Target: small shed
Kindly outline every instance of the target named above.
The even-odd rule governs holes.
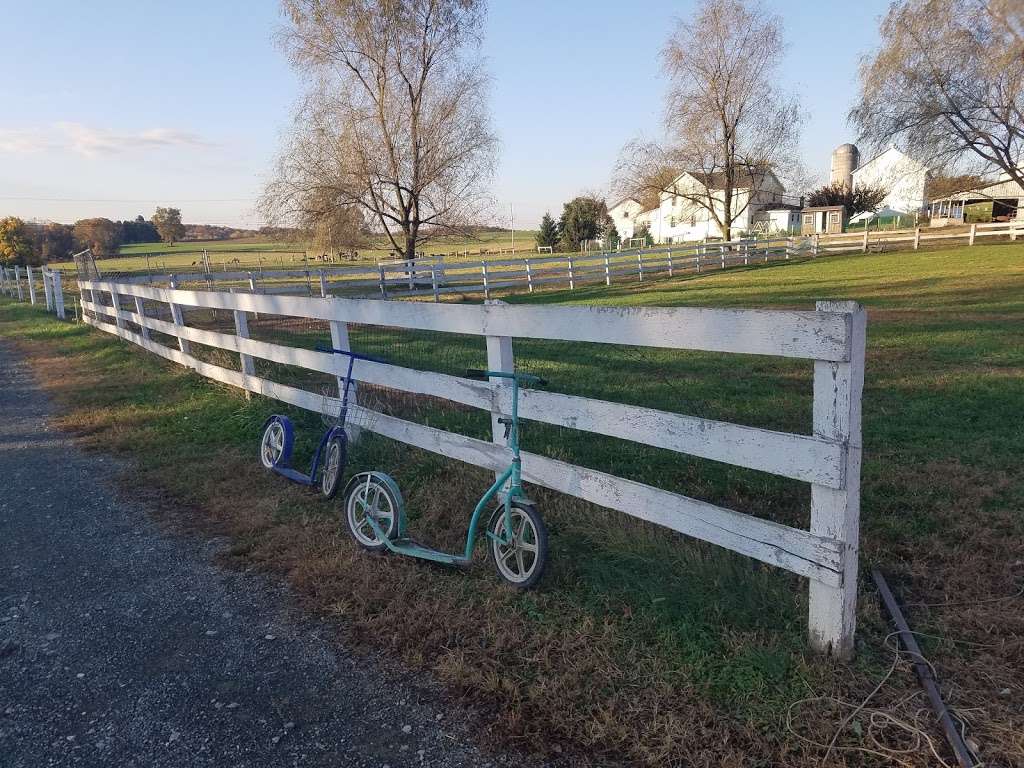
[[[835,206],[805,207],[801,212],[801,234],[805,235],[812,234],[835,234],[842,233],[847,223],[847,219],[845,207],[841,205]]]

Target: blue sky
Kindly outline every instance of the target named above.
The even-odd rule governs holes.
[[[272,40],[280,19],[276,0],[180,0],[172,4],[147,0],[40,0],[4,9],[4,43],[0,47],[5,96],[0,117],[0,214],[70,221],[89,216],[148,217],[157,204],[180,206],[186,221],[246,226],[260,223],[252,210],[302,85]],[[606,190],[619,148],[635,135],[659,136],[664,79],[660,76],[658,52],[675,19],[691,13],[696,2],[659,0],[625,3],[525,0],[492,0],[484,48],[493,80],[492,115],[502,143],[495,191],[499,223],[507,224],[509,203],[515,206],[517,228],[532,228],[546,209],[557,215],[564,201],[583,190]],[[808,117],[803,140],[803,160],[825,180],[832,147],[854,138],[844,118],[856,91],[857,60],[877,44],[877,22],[888,0],[863,0],[852,14],[850,3],[766,0],[784,19],[789,44],[781,83],[799,94]]]

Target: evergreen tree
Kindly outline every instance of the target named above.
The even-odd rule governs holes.
[[[547,211],[542,218],[536,238],[536,244],[540,247],[550,247],[554,248],[557,245],[559,237],[558,225]]]

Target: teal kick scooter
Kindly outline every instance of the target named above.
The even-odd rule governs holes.
[[[511,453],[510,464],[478,501],[470,519],[464,552],[460,554],[449,554],[418,544],[406,533],[406,514],[400,489],[392,477],[380,471],[361,472],[352,478],[345,489],[344,502],[345,517],[351,534],[358,544],[369,550],[384,550],[445,564],[462,566],[470,563],[476,542],[478,526],[485,510],[495,503],[485,529],[485,535],[494,565],[500,577],[517,589],[533,588],[542,577],[547,557],[547,530],[534,502],[527,498],[522,487],[519,441],[518,397],[521,384],[545,385],[544,379],[528,374],[470,369],[466,376],[479,379],[500,378],[511,380],[512,396],[511,418],[503,417],[498,421],[505,426],[505,437]]]

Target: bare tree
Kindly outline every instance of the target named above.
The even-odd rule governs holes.
[[[881,24],[882,43],[877,51],[862,62],[860,96],[849,116],[863,138],[877,148],[898,141],[922,159],[940,167],[979,171],[1001,169],[1017,182],[1024,184],[1024,85],[1024,10],[1018,0],[904,0],[894,3]]]
[[[796,97],[779,91],[773,83],[784,48],[781,18],[766,12],[755,0],[707,0],[692,21],[680,21],[662,51],[663,67],[671,82],[665,113],[666,142],[633,141],[622,150],[616,169],[619,191],[642,199],[665,192],[682,198],[692,209],[705,211],[725,238],[729,239],[732,225],[748,208],[753,196],[736,194],[741,188],[759,189],[771,174],[784,179],[796,153],[802,115]],[[674,183],[682,171],[689,172],[696,183],[680,185]]]
[[[435,234],[456,231],[478,222],[489,201],[487,191],[494,167],[498,142],[490,126],[487,98],[487,78],[479,58],[480,34],[486,9],[482,0],[281,0],[288,22],[281,41],[296,68],[312,76],[313,84],[297,114],[293,130],[279,157],[276,176],[266,190],[263,207],[271,219],[329,219],[345,208],[357,210],[373,230],[384,233],[398,254],[412,258],[421,242]]]

